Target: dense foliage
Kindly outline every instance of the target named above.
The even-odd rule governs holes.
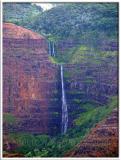
[[[34,22],[32,28],[38,32],[47,34],[48,36],[52,35],[58,39],[66,38],[71,37],[75,38],[79,38],[92,42],[92,38],[97,40],[99,38],[105,36],[113,36],[117,34],[118,20],[118,8],[117,3],[69,3],[65,3],[43,13],[41,16],[39,15],[36,17]]]
[[[16,117],[9,113],[4,113],[3,116],[3,118],[6,123],[14,125],[14,122],[15,124],[17,120]]]
[[[31,5],[31,3],[4,3],[3,8],[3,15],[4,21],[7,21],[15,23],[28,28],[45,35],[49,38],[54,40],[71,38],[80,39],[85,41],[89,43],[96,43],[100,38],[109,37],[115,37],[115,39],[117,34],[118,20],[118,3],[64,3],[57,5],[56,3],[55,6],[51,9],[47,11],[43,12],[42,11],[41,7],[35,5]]]
[[[6,22],[11,22],[16,24],[19,25],[23,26],[27,28],[31,28],[32,21],[34,20],[36,16],[42,12],[42,8],[41,7],[34,4],[28,3],[3,3],[3,21]]]

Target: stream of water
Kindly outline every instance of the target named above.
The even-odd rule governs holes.
[[[62,134],[65,134],[67,132],[68,122],[68,112],[66,100],[65,95],[64,85],[63,72],[63,65],[61,65],[61,78],[62,92],[62,127],[61,125],[62,129],[61,127]]]
[[[52,45],[52,55],[55,56],[55,52],[54,43]]]
[[[49,40],[48,45],[48,52],[50,56],[55,56],[55,46],[54,42],[50,42]]]

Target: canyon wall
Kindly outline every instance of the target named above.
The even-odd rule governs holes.
[[[66,64],[64,68],[64,72],[65,90],[67,103],[68,107],[69,117],[69,127],[73,127],[74,125],[74,119],[78,118],[79,114],[85,112],[84,108],[83,107],[84,104],[90,104],[95,107],[97,107],[100,111],[100,107],[105,105],[109,103],[111,97],[113,96],[117,96],[118,94],[118,80],[117,76],[118,72],[117,63],[117,59],[113,58],[111,63],[111,59],[108,59],[104,62],[100,64],[91,64],[87,63],[77,64]]]
[[[47,45],[45,38],[35,33],[13,24],[8,23],[3,25],[3,85],[3,109],[4,113],[8,113],[13,115],[16,119],[16,121],[13,125],[6,123],[5,118],[3,127],[5,133],[10,132],[27,132],[37,134],[53,134],[60,132],[60,121],[61,117],[60,113],[61,111],[60,96],[61,96],[58,92],[59,85],[58,80],[59,77],[58,72],[58,67],[50,62],[48,58]]]
[[[3,109],[4,113],[12,114],[16,119],[15,124],[8,124],[4,118],[4,132],[27,132],[37,134],[50,134],[54,135],[60,133],[61,133],[62,100],[61,95],[61,84],[60,69],[60,65],[54,64],[51,63],[48,58],[48,46],[46,41],[44,37],[33,32],[18,26],[6,22],[3,26]],[[117,57],[112,57],[104,58],[100,64],[89,63],[73,64],[63,64],[64,72],[64,82],[67,105],[68,106],[69,122],[68,126],[69,128],[74,126],[74,120],[78,118],[79,114],[85,111],[81,106],[84,104],[89,103],[99,108],[109,102],[111,96],[116,96],[118,93],[118,81],[117,76],[118,74]],[[62,45],[63,51],[65,47],[66,43]],[[77,44],[71,42],[71,46],[72,46]],[[66,48],[71,47],[68,44]]]

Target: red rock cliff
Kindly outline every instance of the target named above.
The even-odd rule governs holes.
[[[56,92],[58,84],[57,83],[57,66],[51,64],[48,58],[47,47],[46,39],[42,36],[38,34],[24,28],[15,25],[10,23],[5,23],[3,26],[3,84],[3,109],[5,113],[9,113],[14,115],[17,119],[16,124],[11,126],[7,125],[4,125],[4,131],[7,132],[9,131],[14,132],[22,131],[26,132],[39,133],[50,133],[53,128],[57,131],[59,127],[58,128],[59,117],[56,118],[57,123],[53,124],[53,111],[57,112],[60,110],[53,105],[54,103],[53,97],[56,98],[56,95],[52,95]]]
[[[24,28],[11,23],[4,23],[3,26],[3,36],[4,38],[8,38],[13,39],[14,38],[15,39],[19,38],[17,39],[37,39],[35,40],[40,39],[41,39],[41,40],[45,38],[43,36],[29,30]]]

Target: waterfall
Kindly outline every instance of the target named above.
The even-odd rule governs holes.
[[[52,51],[52,55],[55,56],[55,52],[54,43],[53,41]]]
[[[65,134],[67,130],[68,124],[68,113],[66,100],[65,95],[64,85],[63,74],[63,67],[61,64],[61,78],[62,92],[62,128],[61,126],[62,133],[64,133]]]
[[[55,56],[55,46],[54,42],[49,41],[48,44],[48,52],[50,56]]]

